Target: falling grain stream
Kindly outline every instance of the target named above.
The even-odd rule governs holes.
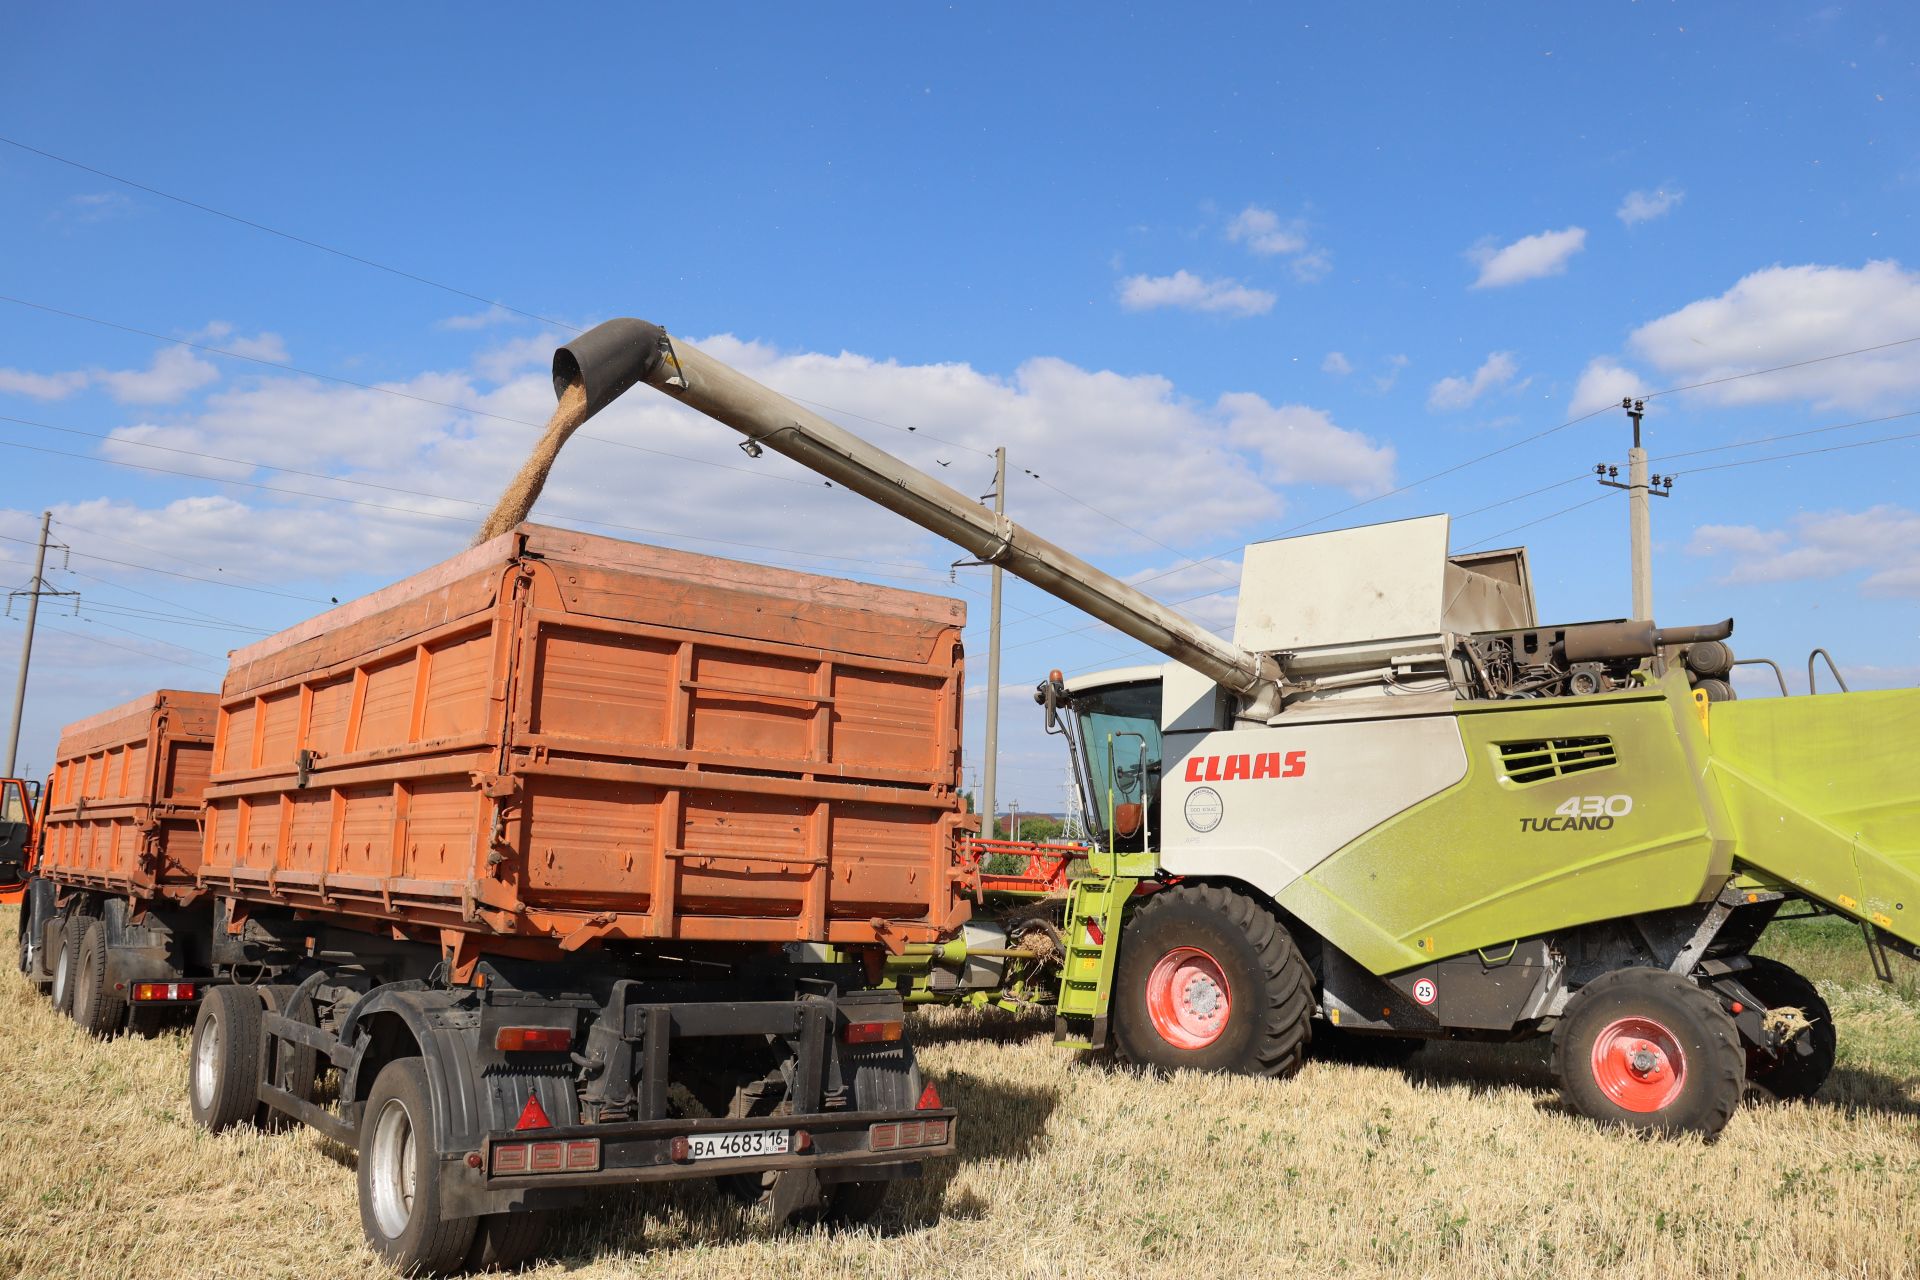
[[[562,446],[589,415],[585,386],[576,382],[566,388],[540,438],[473,540],[473,545],[478,545],[511,529],[528,518],[541,493]]]

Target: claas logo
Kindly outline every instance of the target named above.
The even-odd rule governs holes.
[[[1188,783],[1294,778],[1302,777],[1306,770],[1307,751],[1297,750],[1284,753],[1275,752],[1218,756],[1190,756],[1186,763],[1184,778]]]

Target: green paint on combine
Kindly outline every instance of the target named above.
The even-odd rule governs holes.
[[[1737,832],[1738,860],[1750,883],[1799,893],[1913,946],[1920,946],[1920,690],[1892,690],[1713,704],[1709,715],[1711,773]]]

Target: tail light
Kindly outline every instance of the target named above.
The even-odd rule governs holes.
[[[903,1022],[896,1020],[876,1020],[870,1021],[850,1022],[841,1033],[843,1042],[852,1045],[898,1042],[903,1036]]]
[[[495,1049],[504,1052],[566,1052],[571,1049],[575,1038],[572,1028],[540,1027],[503,1027],[496,1032]]]
[[[492,1173],[497,1176],[516,1176],[561,1173],[592,1172],[599,1170],[601,1159],[601,1144],[599,1139],[517,1142],[496,1143],[492,1150]]]
[[[132,985],[131,998],[135,1003],[158,1003],[191,1001],[197,998],[199,991],[197,984],[190,982],[139,982]]]
[[[945,1145],[950,1137],[950,1123],[945,1119],[930,1119],[922,1121],[885,1122],[871,1125],[869,1129],[869,1148],[874,1151],[889,1151]]]
[[[916,1110],[933,1110],[942,1108],[942,1101],[934,1083],[929,1081],[925,1085],[916,1105]]]

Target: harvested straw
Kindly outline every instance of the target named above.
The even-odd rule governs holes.
[[[564,391],[540,439],[473,540],[476,546],[511,529],[526,519],[539,497],[561,448],[569,437],[588,418],[586,393],[583,384],[573,383]]]

